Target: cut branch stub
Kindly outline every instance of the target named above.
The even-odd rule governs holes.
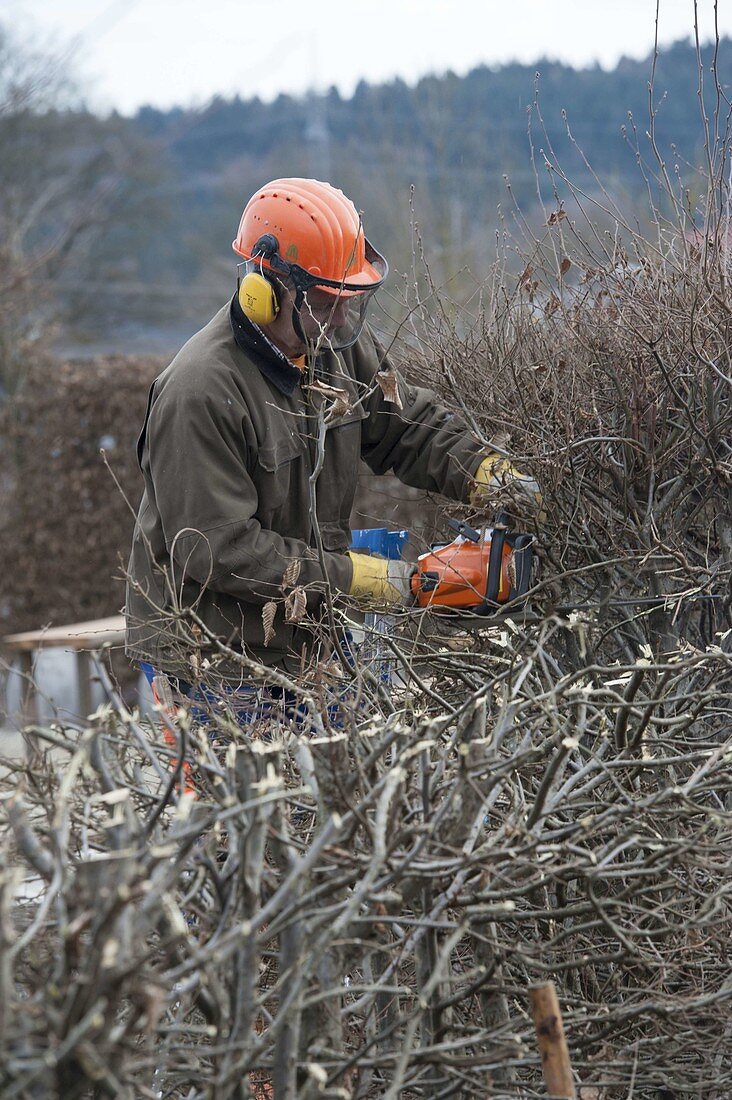
[[[550,1096],[567,1100],[576,1100],[576,1093],[559,1004],[555,988],[553,982],[545,982],[530,988],[531,1009],[540,1053],[545,1084]]]

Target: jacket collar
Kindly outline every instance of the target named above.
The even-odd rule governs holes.
[[[249,359],[253,361],[264,376],[281,392],[290,397],[302,380],[302,372],[284,354],[269,341],[260,328],[248,319],[243,312],[236,295],[233,295],[230,308],[230,318],[233,335],[236,343]]]

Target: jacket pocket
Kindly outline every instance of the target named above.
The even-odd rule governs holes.
[[[294,464],[305,456],[306,444],[299,436],[280,435],[260,447],[252,477],[257,489],[259,500],[258,512],[270,514],[281,506],[291,491],[295,489],[299,466]]]
[[[259,446],[258,457],[258,464],[268,471],[273,472],[285,463],[305,453],[306,445],[304,439],[298,434],[282,434],[273,434],[273,438],[264,442]]]

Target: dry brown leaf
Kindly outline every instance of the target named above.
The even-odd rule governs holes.
[[[347,395],[344,389],[329,385],[317,379],[305,388],[328,399],[336,399]]]
[[[396,405],[400,410],[404,407],[399,393],[398,384],[398,377],[393,370],[379,370],[376,375],[376,380],[382,391],[386,400]]]
[[[573,262],[566,256],[561,260],[560,273],[563,277],[571,267]]]
[[[534,270],[531,264],[527,265],[519,278],[519,285],[522,286],[528,285],[531,280]]]
[[[552,292],[544,308],[544,314],[547,318],[552,315],[560,305],[560,300],[554,292]]]
[[[331,400],[333,403],[329,410],[329,415],[336,417],[344,415],[349,412],[351,408],[348,391],[344,389],[328,385],[316,379],[312,384],[307,387],[310,390],[321,396],[327,400]]]
[[[506,573],[510,584],[512,588],[516,588],[517,578],[517,573],[515,553],[511,551],[505,560],[506,562]]]
[[[305,613],[307,600],[304,588],[302,586],[298,586],[291,591],[287,596],[284,603],[285,611],[285,622],[298,624],[302,619]]]
[[[288,588],[294,587],[297,583],[301,569],[301,563],[300,559],[292,559],[289,563],[283,575],[281,584],[281,588],[284,592]]]
[[[269,601],[264,606],[262,610],[262,620],[264,628],[264,645],[267,647],[275,635],[274,625],[274,621],[277,609],[277,605],[275,601]]]
[[[547,226],[552,226],[557,224],[566,218],[567,216],[566,212],[560,208],[552,213],[546,223]]]

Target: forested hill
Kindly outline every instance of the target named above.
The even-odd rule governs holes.
[[[499,219],[498,206],[508,209],[507,178],[515,198],[530,215],[537,202],[537,184],[531,157],[532,149],[543,188],[548,182],[540,151],[552,148],[569,175],[585,186],[598,190],[566,128],[606,188],[642,217],[645,190],[634,150],[636,139],[644,156],[649,157],[649,91],[652,57],[639,61],[624,59],[610,72],[597,67],[579,70],[550,61],[477,68],[462,78],[452,74],[424,78],[413,88],[398,80],[378,87],[361,82],[351,98],[342,98],[337,91],[297,98],[282,95],[272,102],[216,99],[202,111],[142,109],[128,125],[137,138],[154,143],[156,167],[149,206],[136,195],[133,218],[120,209],[118,225],[99,236],[96,246],[98,268],[124,255],[126,275],[149,285],[148,308],[160,286],[181,278],[202,296],[231,281],[230,244],[244,200],[265,180],[282,175],[310,175],[329,179],[343,188],[364,212],[367,230],[397,268],[406,269],[411,253],[409,195],[414,186],[416,213],[441,277],[464,266],[484,270]],[[696,51],[690,42],[680,42],[660,53],[655,72],[656,138],[659,149],[673,163],[675,147],[688,177],[703,152],[704,139],[697,92],[699,80]],[[726,38],[719,45],[716,67],[724,91],[732,85],[732,42]],[[716,97],[711,72],[714,61],[712,46],[703,48],[706,108],[713,124]],[[139,214],[155,210],[152,221]]]
[[[273,102],[216,99],[200,114],[177,109],[165,112],[146,106],[134,120],[143,133],[164,140],[178,164],[195,173],[223,170],[238,158],[260,157],[265,164],[288,164],[293,156],[341,170],[353,161],[381,167],[398,151],[398,170],[411,182],[421,176],[428,182],[454,174],[460,187],[500,187],[503,172],[513,169],[514,178],[527,178],[527,110],[537,98],[548,130],[556,139],[563,131],[562,112],[567,111],[573,132],[591,161],[625,174],[631,167],[620,136],[631,112],[643,132],[647,128],[652,57],[639,61],[622,59],[614,70],[578,69],[542,59],[534,65],[511,64],[495,68],[480,66],[461,78],[453,74],[426,77],[412,88],[400,80],[374,86],[362,81],[351,98],[343,99],[334,87],[326,95],[295,98],[282,94]],[[697,99],[698,73],[696,53],[692,44],[680,42],[660,53],[655,76],[655,103],[663,102],[656,121],[659,143],[668,146],[672,141],[689,154],[699,141],[700,119]],[[721,79],[731,78],[732,42],[722,40],[717,64]],[[707,107],[713,109],[714,99],[711,81],[712,47],[706,47],[702,52],[707,75]],[[329,153],[330,164],[321,164]]]

